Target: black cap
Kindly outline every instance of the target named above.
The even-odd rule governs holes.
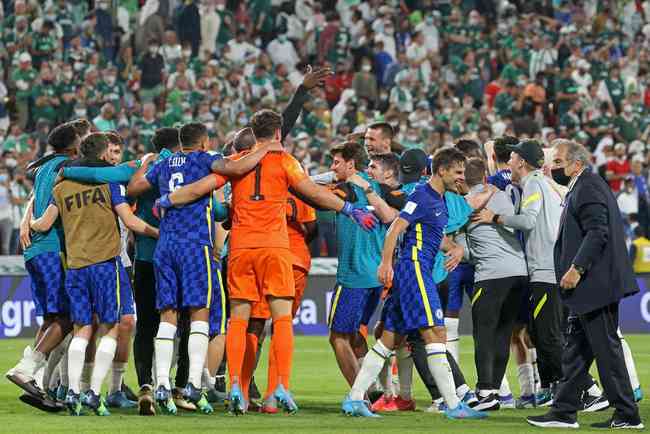
[[[513,152],[517,153],[519,156],[532,166],[538,169],[542,167],[545,160],[544,153],[541,146],[537,140],[524,140],[515,145],[506,145],[506,148]]]
[[[403,184],[413,183],[419,181],[428,164],[428,158],[426,153],[420,149],[408,149],[401,155],[399,165],[400,170],[399,181]]]

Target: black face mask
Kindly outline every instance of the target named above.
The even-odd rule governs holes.
[[[565,168],[557,168],[551,170],[552,175],[552,179],[558,184],[565,186],[566,186],[570,183],[571,177],[566,175],[564,169]]]

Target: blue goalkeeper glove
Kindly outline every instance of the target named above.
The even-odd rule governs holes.
[[[340,212],[347,216],[351,218],[363,229],[367,231],[370,231],[376,227],[379,222],[373,213],[369,212],[364,209],[354,207],[354,205],[346,201],[343,207]]]

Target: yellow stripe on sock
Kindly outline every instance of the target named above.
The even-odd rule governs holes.
[[[545,293],[538,303],[534,310],[533,314],[533,318],[536,319],[547,300],[547,293]]]

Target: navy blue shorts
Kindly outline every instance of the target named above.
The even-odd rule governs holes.
[[[133,301],[130,282],[126,271],[122,265],[120,258],[117,257],[106,261],[77,269],[68,269],[66,273],[65,288],[70,301],[70,311],[72,320],[75,324],[84,325],[92,324],[93,315],[97,315],[100,323],[113,324],[119,321],[119,317],[125,313],[122,304],[122,298],[124,294],[129,294],[124,302],[126,305],[130,302],[131,306],[124,309],[133,312]]]
[[[358,332],[361,325],[367,325],[378,305],[383,287],[365,288],[346,288],[338,283],[333,297],[328,322],[330,330],[339,333],[352,334]]]
[[[217,264],[213,257],[211,247],[193,243],[175,243],[159,241],[156,248],[153,259],[155,272],[157,297],[156,306],[158,310],[172,309],[177,310],[184,308],[210,308],[213,297],[221,293],[221,287],[217,282]]]
[[[44,316],[50,314],[68,314],[70,309],[69,300],[65,290],[65,272],[60,252],[46,252],[38,255],[25,262],[25,267],[30,277],[31,283],[32,296],[35,304],[35,312],[37,316]]]
[[[213,283],[213,296],[212,294],[209,316],[209,330],[210,338],[219,335],[223,335],[226,333],[227,315],[227,298],[225,293],[224,280],[220,264],[215,259],[215,271],[211,276]]]
[[[444,317],[436,284],[433,279],[433,273],[431,267],[423,267],[421,262],[407,259],[400,259],[396,265],[394,271],[393,286],[384,306],[383,316],[384,322],[384,329],[402,335],[407,335],[410,331],[439,326],[444,326]]]
[[[470,298],[472,294],[474,283],[474,269],[473,265],[466,263],[460,263],[456,269],[449,273],[447,282],[448,286],[448,299],[446,309],[446,311],[457,312],[462,308],[464,293],[467,293]]]

